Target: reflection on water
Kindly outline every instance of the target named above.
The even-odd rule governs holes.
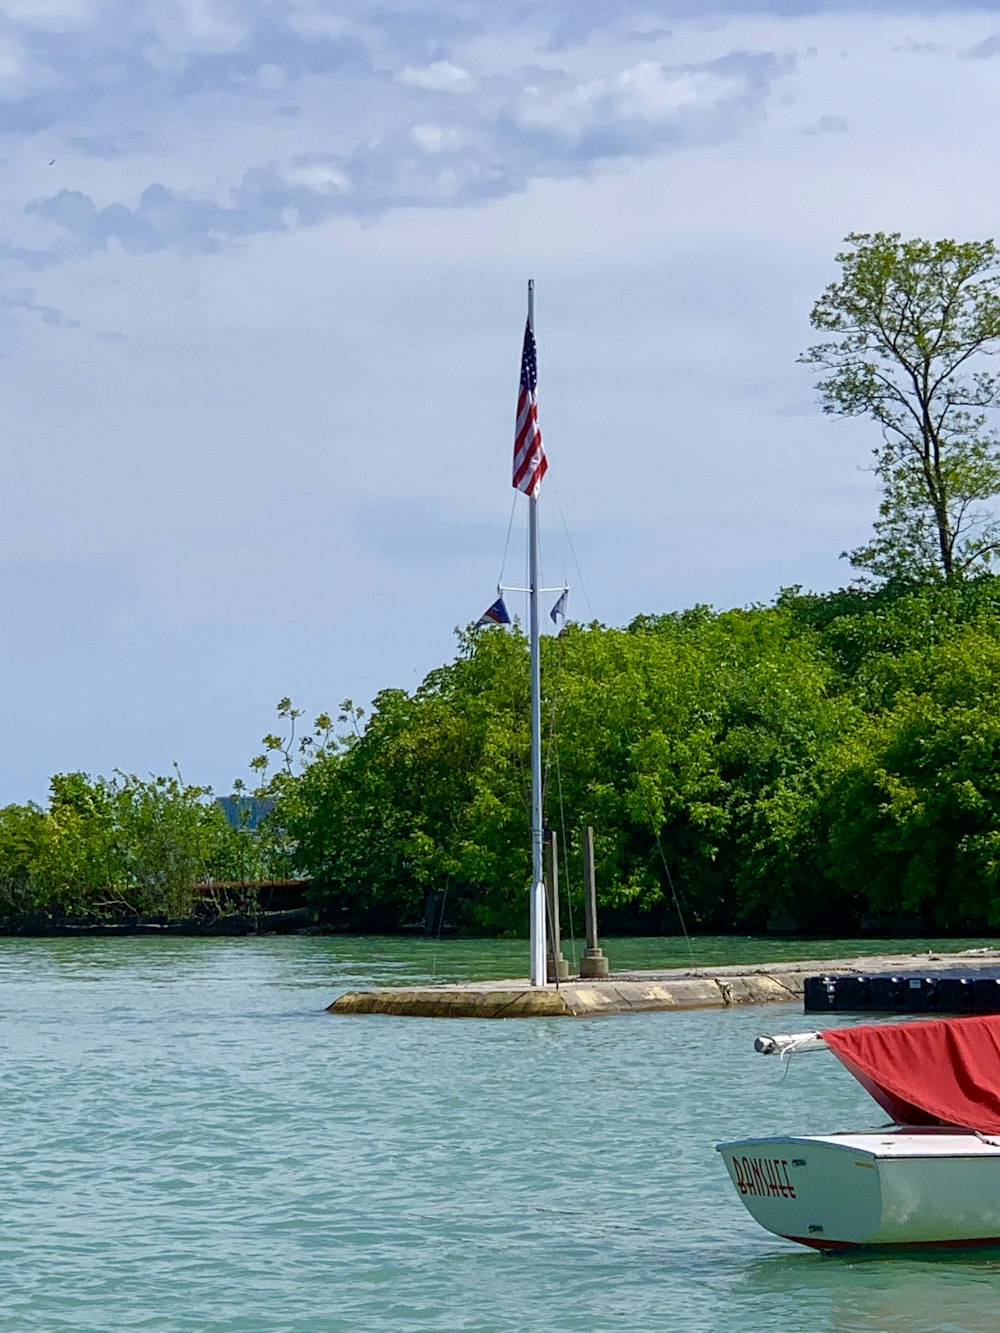
[[[398,1333],[414,1329],[500,1333],[613,1330],[622,1333],[793,1333],[825,1329],[917,1333],[981,1333],[994,1329],[999,1257],[961,1253],[934,1258],[829,1259],[768,1236],[746,1214],[713,1147],[718,1140],[756,1133],[860,1128],[882,1116],[838,1063],[819,1053],[783,1065],[754,1056],[751,1042],[762,1026],[786,1030],[801,1018],[796,1006],[624,1016],[590,1021],[457,1021],[329,1016],[324,1007],[348,986],[517,972],[525,942],[423,941],[296,937],[253,940],[0,940],[0,1060],[4,1073],[0,1269],[5,1331],[93,1333],[134,1328],[167,1333]],[[656,966],[684,941],[608,941],[616,966]],[[719,962],[759,960],[758,943],[706,941]]]
[[[799,1298],[818,1308],[827,1307],[823,1327],[845,1333],[974,1333],[994,1333],[1000,1323],[994,1303],[1000,1272],[1000,1253],[986,1249],[978,1251],[945,1250],[915,1254],[870,1253],[862,1256],[793,1254],[769,1255],[747,1264],[742,1273],[749,1289],[762,1299]]]

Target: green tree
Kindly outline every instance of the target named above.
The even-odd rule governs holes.
[[[582,877],[576,831],[589,824],[596,828],[599,903],[604,930],[678,930],[674,887],[690,930],[760,929],[776,920],[815,930],[853,930],[867,918],[918,918],[938,931],[1000,920],[1000,578],[980,578],[841,590],[820,597],[786,589],[775,606],[640,617],[626,629],[573,625],[542,642],[548,822],[567,839],[567,872],[560,883],[576,916]],[[386,689],[365,718],[348,704],[337,721],[345,734],[331,738],[328,717],[302,751],[292,744],[290,704],[282,714],[286,734],[264,742],[277,763],[275,819],[327,918],[349,928],[393,930],[421,922],[429,895],[447,893],[448,924],[483,933],[524,932],[530,873],[528,775],[528,666],[523,634],[489,629],[462,634],[456,659],[430,672],[414,693]],[[0,835],[9,826],[8,878],[16,887],[34,823],[0,811]]]
[[[799,360],[827,372],[817,385],[827,414],[870,417],[881,427],[882,442],[872,450],[883,492],[872,542],[850,553],[851,564],[880,578],[920,581],[930,577],[954,578],[990,566],[1000,548],[1000,527],[987,506],[1000,491],[1000,440],[987,421],[1000,396],[1000,376],[987,372],[985,359],[1000,350],[1000,275],[994,241],[974,242],[903,240],[898,233],[850,234],[844,239],[849,248],[836,256],[842,272],[817,301],[810,317],[814,328],[831,337],[809,348]]]
[[[870,908],[897,918],[904,913],[917,916],[930,928],[954,930],[979,921],[995,928],[1000,922],[1000,636],[996,622],[968,627],[928,650],[911,650],[905,657],[907,682],[888,711],[873,714],[841,739],[825,776],[830,878],[837,891],[862,896]]]
[[[189,916],[194,908],[196,885],[226,876],[238,849],[239,831],[230,828],[208,788],[187,785],[178,774],[143,779],[119,771],[110,779],[75,772],[53,776],[47,809],[33,803],[0,809],[0,914],[58,917],[80,914]]]
[[[266,789],[277,801],[273,817],[293,842],[295,862],[313,881],[313,902],[327,918],[356,928],[389,929],[422,921],[428,894],[448,889],[452,918],[490,932],[521,928],[528,898],[511,890],[530,879],[530,844],[527,831],[527,650],[522,634],[487,631],[461,635],[458,659],[430,673],[412,696],[401,690],[381,691],[362,727],[362,712],[346,702],[337,720],[349,730],[309,751],[301,774],[279,769]],[[285,750],[264,740],[274,754]]]
[[[115,897],[141,916],[161,913],[175,918],[191,915],[195,885],[213,878],[213,862],[221,858],[233,834],[208,788],[188,785],[177,771],[172,775],[140,779],[136,775],[118,772],[112,782],[97,781],[112,809],[114,841],[111,884]]]

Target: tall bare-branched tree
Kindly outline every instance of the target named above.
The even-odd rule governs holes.
[[[958,578],[989,568],[1000,552],[1000,525],[990,503],[1000,492],[1000,438],[990,423],[990,413],[1000,400],[1000,376],[989,372],[987,358],[1000,350],[1000,272],[995,242],[903,240],[899,233],[848,234],[844,251],[836,256],[842,275],[826,289],[812,310],[811,325],[830,338],[809,348],[799,360],[827,372],[817,385],[825,413],[841,416],[869,416],[880,425],[882,440],[872,451],[883,492],[872,541],[848,554],[853,565],[879,578]]]

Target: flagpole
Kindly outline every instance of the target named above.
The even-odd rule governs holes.
[[[533,986],[547,985],[547,952],[544,881],[543,876],[543,817],[541,747],[540,635],[539,624],[538,523],[538,486],[529,494],[529,629],[531,697],[531,790],[532,886],[530,900],[530,981]],[[534,331],[534,280],[528,280],[527,317],[529,327]]]

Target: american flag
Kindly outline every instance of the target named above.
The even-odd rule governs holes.
[[[526,323],[522,355],[513,462],[513,487],[529,495],[535,495],[548,467],[538,422],[536,393],[537,383],[536,347],[530,323]]]

